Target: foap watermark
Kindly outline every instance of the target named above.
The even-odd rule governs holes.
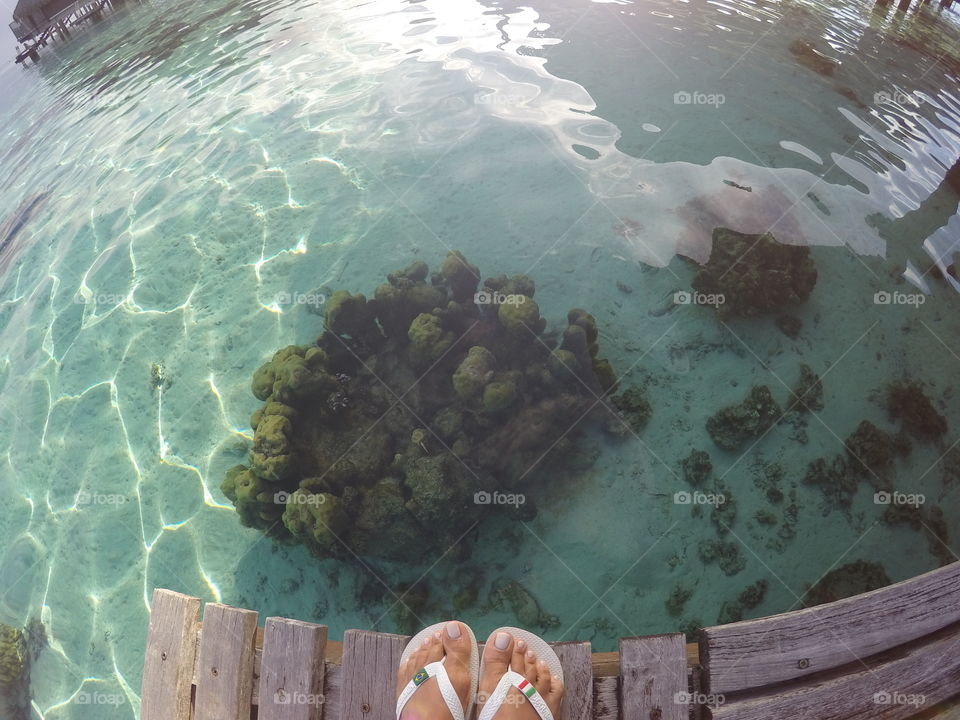
[[[710,105],[716,107],[725,104],[725,95],[718,93],[707,93],[699,91],[679,91],[673,94],[674,105]]]
[[[519,106],[527,104],[530,98],[521,94],[512,94],[496,92],[475,93],[474,100],[477,105],[500,106]]]
[[[917,508],[925,503],[925,495],[921,493],[906,493],[895,491],[879,491],[874,494],[874,503],[878,505],[892,505],[905,506]]]
[[[525,503],[525,495],[518,493],[507,493],[499,491],[495,491],[491,492],[483,490],[475,492],[474,497],[474,503],[478,505],[511,505],[517,507]]]
[[[674,703],[680,705],[704,705],[715,708],[725,704],[725,695],[715,693],[687,692],[681,691],[674,694]]]
[[[686,291],[679,291],[673,294],[674,303],[678,305],[700,305],[717,307],[725,303],[725,296],[720,293],[703,293],[696,291],[692,292]]]
[[[905,293],[898,291],[891,292],[885,291],[879,291],[874,294],[874,304],[879,305],[911,305],[917,307],[924,304],[926,298],[923,293]]]
[[[91,693],[85,692],[80,692],[74,698],[74,703],[82,705],[113,705],[117,706],[126,703],[125,695],[119,694],[102,693],[96,692]]]
[[[119,494],[91,493],[86,491],[82,491],[77,494],[75,502],[76,506],[87,505],[121,505],[126,503],[130,499],[125,495]]]
[[[873,94],[874,104],[920,105],[923,102],[921,97],[916,93],[908,93],[895,88],[892,92],[888,91],[879,91]]]
[[[323,494],[303,493],[280,491],[274,494],[274,504],[286,505],[290,504],[297,505],[321,505],[325,503],[327,497]]]
[[[324,294],[312,292],[308,293],[292,292],[294,293],[282,292],[276,296],[275,303],[278,306],[295,306],[302,305],[315,307],[319,307],[325,304],[327,298]]]
[[[475,293],[474,300],[475,304],[480,305],[520,305],[526,302],[527,297],[521,294],[506,294],[494,291],[485,290]]]
[[[78,292],[72,297],[75,304],[119,305],[125,303],[129,295],[118,293],[85,293]]]
[[[905,693],[897,691],[879,691],[873,695],[873,702],[877,705],[907,705],[916,708],[926,704],[926,696],[923,694]]]
[[[284,705],[307,706],[317,706],[321,705],[325,702],[325,698],[324,694],[306,693],[295,691],[288,691],[282,688],[274,692],[274,698],[275,704]]]
[[[690,492],[688,491],[679,491],[674,493],[673,500],[674,504],[681,505],[710,505],[716,507],[725,503],[725,496],[721,493],[706,493],[699,491]]]

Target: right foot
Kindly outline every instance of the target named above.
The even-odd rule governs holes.
[[[549,667],[529,649],[524,641],[515,639],[508,632],[500,631],[485,643],[483,657],[485,670],[480,679],[478,705],[482,709],[484,703],[493,693],[502,677],[510,668],[524,676],[529,683],[533,684],[546,703],[554,717],[558,718],[564,690],[560,677],[551,675]],[[537,712],[523,694],[515,687],[511,687],[502,706],[494,716],[495,720],[540,720]]]

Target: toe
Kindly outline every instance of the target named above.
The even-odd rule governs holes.
[[[537,675],[537,657],[529,648],[524,658],[524,670],[522,671],[527,680],[532,683],[535,683]]]
[[[446,657],[444,661],[451,683],[457,692],[463,707],[467,708],[472,686],[471,666],[470,662],[473,649],[473,640],[465,625],[456,621],[450,621],[445,626],[442,633],[442,644]]]
[[[559,712],[564,692],[564,688],[559,676],[554,675],[550,678],[548,691],[545,693],[541,692],[545,699],[554,717],[559,717]]]
[[[488,638],[484,646],[483,658],[484,662],[484,672],[480,680],[480,692],[478,696],[478,702],[482,705],[493,692],[503,675],[508,671],[511,657],[514,650],[514,639],[508,632],[500,631]]]
[[[524,659],[529,648],[524,640],[516,640],[511,658],[510,665],[513,670],[520,673],[524,673],[526,660]]]
[[[397,687],[398,695],[421,667],[428,663],[427,656],[429,645],[429,637],[420,644],[409,656],[405,662],[400,664],[398,671]]]
[[[426,649],[424,665],[438,661],[443,658],[444,650],[440,632],[437,632],[429,638],[429,644]]]
[[[551,679],[551,673],[549,668],[545,662],[541,660],[536,665],[536,678],[533,682],[538,691],[542,694],[549,691]]]
[[[472,648],[470,636],[462,623],[455,621],[450,621],[445,626],[442,635],[442,647],[447,657],[446,664],[453,664],[465,668],[469,671]]]

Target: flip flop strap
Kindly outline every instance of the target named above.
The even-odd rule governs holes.
[[[506,701],[510,688],[517,688],[520,692],[532,706],[542,720],[554,720],[552,713],[541,695],[532,684],[527,681],[524,677],[515,671],[510,670],[503,675],[496,688],[484,705],[478,720],[492,720]]]
[[[442,697],[451,713],[453,720],[464,720],[465,713],[457,693],[453,687],[442,660],[431,663],[420,669],[406,686],[397,700],[396,713],[398,720],[405,705],[424,682],[431,677],[435,677]]]

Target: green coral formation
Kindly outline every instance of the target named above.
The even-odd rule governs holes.
[[[804,605],[810,607],[842,599],[874,590],[887,585],[891,582],[881,564],[859,560],[844,565],[831,571],[807,590],[803,597]]]
[[[890,489],[889,475],[892,471],[895,458],[899,455],[906,455],[911,451],[911,445],[909,439],[901,433],[896,435],[885,432],[869,421],[864,420],[845,441],[849,467],[856,472],[866,476],[877,489]]]
[[[737,543],[720,540],[709,540],[699,543],[698,548],[698,553],[701,560],[706,564],[717,563],[721,570],[727,575],[735,575],[744,569],[746,562],[741,553]]]
[[[5,692],[17,687],[24,682],[28,666],[28,660],[25,637],[21,630],[10,626],[0,624],[0,690]]]
[[[721,448],[727,450],[739,450],[750,440],[758,437],[764,433],[782,417],[782,410],[766,385],[754,386],[741,404],[723,408],[707,420],[706,428],[714,442]]]
[[[677,583],[673,588],[665,603],[667,610],[670,615],[678,617],[682,614],[686,604],[693,593],[692,589],[684,585]]]
[[[429,599],[429,590],[424,582],[413,586],[402,582],[396,589],[396,599],[390,613],[398,633],[410,635],[415,634],[424,624],[421,618]]]
[[[652,408],[642,389],[637,386],[632,386],[619,395],[612,398],[611,403],[619,412],[625,423],[632,429],[634,433],[638,434],[644,429],[652,414]]]
[[[494,607],[500,609],[506,604],[515,615],[520,626],[528,628],[539,628],[546,630],[558,627],[560,622],[557,616],[544,612],[532,594],[528,591],[518,582],[501,578],[493,583],[490,594],[490,604]]]
[[[681,461],[681,469],[684,480],[689,484],[695,487],[703,486],[712,473],[713,467],[711,459],[708,453],[697,449],[693,449],[688,456]]]
[[[7,720],[26,720],[29,716],[29,692],[30,652],[27,636],[22,630],[0,623],[0,716]]]
[[[352,557],[353,553],[407,561],[456,545],[458,553],[470,554],[470,541],[457,542],[467,527],[492,507],[476,499],[493,487],[526,494],[539,483],[583,466],[586,456],[579,438],[591,423],[613,434],[625,422],[638,429],[650,415],[650,406],[637,388],[612,397],[617,381],[610,364],[600,356],[596,319],[583,309],[569,310],[564,332],[547,335],[533,280],[523,275],[480,280],[479,270],[459,252],[449,253],[436,274],[420,261],[392,274],[370,296],[341,290],[332,294],[325,305],[325,330],[314,345],[284,347],[253,374],[251,390],[263,404],[252,416],[253,440],[247,463],[230,468],[220,487],[246,525],[258,528],[281,541],[302,542],[316,557]],[[530,520],[537,506],[530,497],[516,512]]]
[[[918,383],[901,381],[888,384],[886,396],[886,407],[891,417],[902,421],[904,429],[919,440],[926,441],[935,441],[947,431],[947,421],[934,407],[931,401],[925,394]]]
[[[817,281],[817,273],[808,247],[779,244],[771,234],[755,235],[744,234],[725,228],[715,228],[712,237],[712,251],[708,262],[699,270],[692,283],[693,289],[704,294],[723,295],[724,301],[716,306],[721,317],[747,317],[780,311],[787,307],[800,304],[808,298]]]
[[[738,597],[738,601],[745,609],[754,609],[762,602],[766,595],[768,584],[765,579],[761,579],[746,587]]]
[[[745,610],[751,610],[758,606],[765,597],[768,585],[766,580],[761,579],[745,588],[735,600],[728,600],[722,603],[718,616],[717,623],[722,624],[737,622],[743,619]]]
[[[838,507],[847,509],[851,506],[853,496],[856,492],[860,482],[860,476],[850,471],[844,455],[837,455],[831,461],[821,457],[809,463],[804,479],[804,483],[819,486],[829,504]]]
[[[807,364],[801,364],[801,372],[799,381],[792,391],[788,409],[800,412],[807,411],[818,411],[823,409],[823,390],[822,383],[818,375]]]
[[[725,535],[734,524],[737,516],[737,504],[732,491],[722,480],[718,479],[714,484],[714,488],[713,493],[718,501],[714,506],[711,512],[711,520],[715,527],[718,535]],[[722,496],[722,502],[718,502]]]

